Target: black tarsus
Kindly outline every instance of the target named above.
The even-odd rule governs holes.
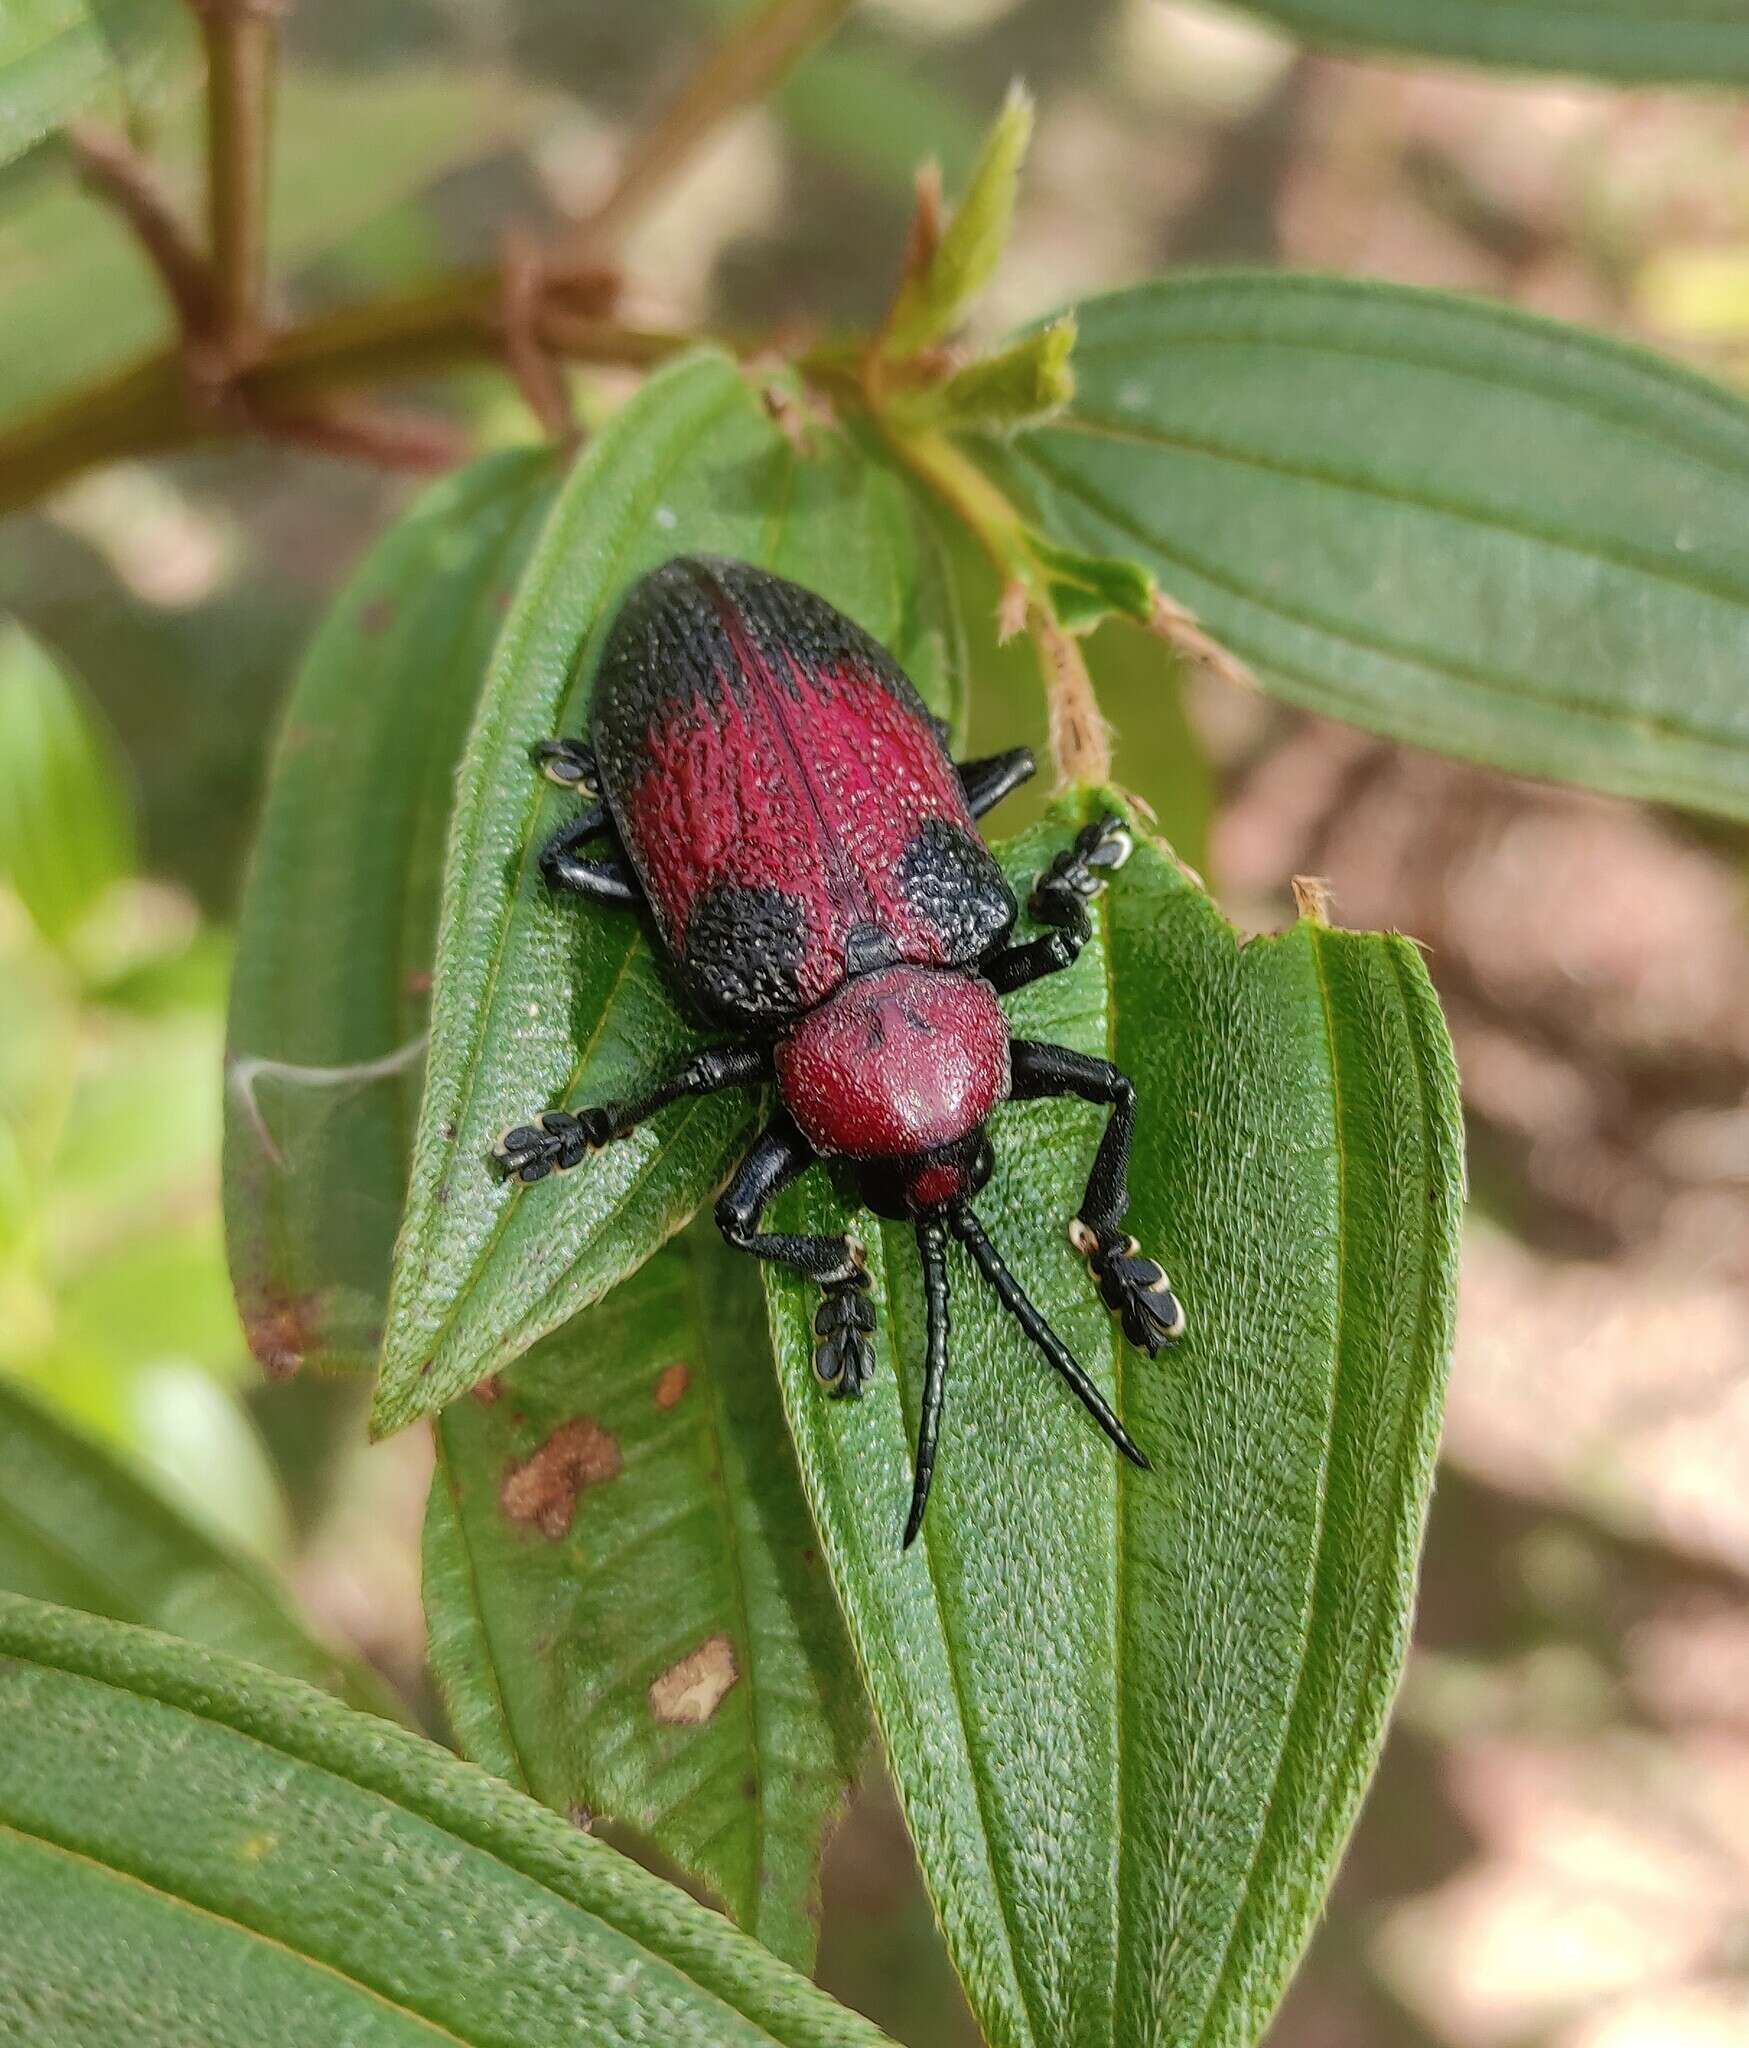
[[[1111,814],[1084,827],[1070,847],[1059,853],[1035,883],[1028,906],[1034,919],[1051,927],[1043,936],[1021,943],[1006,943],[982,962],[980,972],[999,994],[1007,994],[1036,980],[1072,967],[1091,936],[1092,927],[1087,905],[1104,887],[1103,870],[1121,866],[1131,850],[1130,834],[1119,818]]]
[[[842,1397],[859,1397],[873,1374],[874,1309],[866,1294],[870,1281],[849,1238],[761,1232],[757,1225],[766,1203],[817,1161],[817,1155],[786,1112],[779,1112],[740,1164],[715,1207],[715,1220],[727,1243],[760,1259],[782,1264],[823,1286],[825,1297],[815,1314],[815,1372]]]
[[[1036,760],[1031,748],[1019,747],[998,754],[959,764],[956,769],[972,816],[979,819],[1036,773]]]
[[[533,758],[547,778],[560,786],[594,794],[599,790],[599,773],[594,753],[587,739],[559,737],[538,742],[533,749]]]
[[[1140,1469],[1151,1469],[1149,1462],[1091,1380],[1015,1279],[969,1206],[962,1205],[945,1212],[946,1225],[963,1244],[1004,1307],[1076,1395],[1101,1430],[1124,1457]]]
[[[494,1153],[503,1169],[526,1182],[539,1181],[552,1171],[574,1168],[591,1151],[627,1135],[652,1114],[680,1099],[711,1095],[731,1088],[760,1086],[771,1077],[769,1054],[762,1048],[734,1045],[701,1050],[641,1096],[573,1111],[555,1109],[542,1113],[533,1124],[514,1126],[499,1141]]]
[[[930,1491],[940,1431],[949,1358],[949,1289],[945,1228],[939,1216],[927,1216],[916,1222],[916,1236],[922,1269],[927,1318],[927,1339],[913,1493],[901,1547],[909,1549],[921,1529]]]
[[[1046,1042],[1018,1040],[1011,1042],[1012,1099],[1025,1100],[1070,1095],[1111,1110],[1081,1201],[1078,1220],[1087,1235],[1078,1239],[1106,1306],[1119,1316],[1126,1339],[1153,1358],[1182,1335],[1185,1325],[1182,1307],[1172,1293],[1164,1267],[1143,1255],[1122,1228],[1130,1200],[1127,1178],[1137,1107],[1136,1086],[1115,1064]]]

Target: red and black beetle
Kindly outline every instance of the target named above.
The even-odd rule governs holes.
[[[592,800],[546,847],[541,866],[551,888],[648,910],[684,995],[734,1041],[699,1053],[639,1099],[545,1114],[504,1134],[496,1155],[506,1171],[529,1183],[570,1167],[676,1099],[775,1082],[778,1110],[717,1201],[716,1220],[729,1243],[818,1281],[816,1372],[841,1395],[859,1395],[872,1372],[874,1313],[860,1247],[848,1238],[769,1233],[758,1228],[764,1204],[817,1160],[847,1161],[870,1209],[914,1224],[926,1284],[927,1352],[908,1546],[922,1523],[934,1463],[947,1367],[949,1232],[960,1241],[1007,1309],[1125,1457],[1147,1464],[1120,1421],[1009,1271],[970,1207],[994,1166],[984,1121],[1000,1102],[1072,1094],[1112,1110],[1071,1234],[1130,1341],[1154,1356],[1184,1328],[1164,1272],[1122,1232],[1136,1090],[1115,1065],[1050,1044],[1012,1039],[997,996],[1072,965],[1091,933],[1086,906],[1131,848],[1115,816],[1087,826],[1038,879],[1028,905],[1045,934],[1015,942],[1016,900],[974,821],[1035,771],[1025,748],[956,767],[916,690],[885,650],[818,596],[739,561],[689,556],[672,560],[633,587],[612,625],[597,674],[588,739],[547,741],[536,752],[549,777]]]

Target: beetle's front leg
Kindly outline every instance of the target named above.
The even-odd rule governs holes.
[[[734,1046],[708,1049],[693,1056],[664,1081],[640,1097],[588,1107],[578,1111],[552,1110],[504,1132],[493,1152],[503,1171],[525,1182],[539,1181],[553,1171],[574,1168],[592,1151],[627,1135],[654,1113],[676,1100],[713,1094],[734,1087],[758,1086],[770,1078],[769,1056],[759,1048]]]
[[[1011,1045],[1012,1097],[1021,1100],[1070,1095],[1111,1109],[1077,1216],[1070,1225],[1071,1243],[1086,1258],[1106,1305],[1118,1315],[1128,1341],[1153,1356],[1184,1333],[1185,1316],[1160,1263],[1141,1255],[1137,1242],[1121,1228],[1129,1205],[1127,1174],[1136,1113],[1135,1085],[1114,1064],[1047,1043],[1017,1040]]]
[[[1031,916],[1051,928],[1041,938],[1005,946],[983,962],[980,972],[1001,995],[1073,966],[1092,933],[1087,904],[1104,889],[1106,873],[1124,864],[1134,846],[1128,830],[1114,814],[1083,827],[1070,847],[1061,852],[1037,880],[1028,903]]]
[[[761,1232],[757,1226],[765,1205],[819,1158],[786,1112],[778,1114],[745,1158],[715,1207],[716,1222],[728,1243],[759,1258],[781,1263],[822,1285],[824,1297],[814,1317],[816,1375],[839,1397],[860,1397],[872,1376],[875,1362],[871,1338],[876,1319],[861,1247],[848,1237]]]

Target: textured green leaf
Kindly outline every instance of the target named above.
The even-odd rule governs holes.
[[[439,1467],[426,1522],[425,1578],[434,1667],[464,1752],[560,1812],[602,1813],[632,1824],[681,1867],[707,1881],[741,1925],[800,1968],[813,1960],[821,1835],[844,1800],[867,1739],[867,1715],[829,1581],[819,1560],[779,1402],[756,1272],[702,1220],[599,1305],[535,1348],[490,1387],[492,1399],[455,1401],[438,1418]]]
[[[1371,0],[1240,0],[1243,5],[1280,22],[1313,43],[1347,49],[1393,51],[1421,57],[1466,59],[1518,70],[1553,70],[1633,81],[1714,84],[1749,81],[1749,0],[1566,0]]]
[[[132,808],[116,749],[82,693],[40,645],[15,625],[0,619],[0,880],[14,891],[45,938],[58,945],[69,938],[108,887],[132,870]]]
[[[592,664],[618,598],[637,575],[680,552],[717,552],[759,562],[820,591],[884,642],[936,700],[959,655],[945,577],[928,564],[937,543],[903,484],[846,437],[816,429],[809,455],[797,454],[730,361],[704,354],[654,376],[590,447],[567,483],[505,624],[466,752],[446,874],[427,1087],[392,1292],[375,1426],[389,1430],[439,1406],[598,1299],[679,1227],[723,1176],[750,1134],[757,1104],[737,1094],[679,1106],[567,1176],[562,1189],[505,1183],[491,1165],[491,1147],[506,1125],[561,1102],[577,1105],[621,1095],[700,1040],[695,1025],[676,1010],[636,918],[606,907],[552,899],[538,875],[539,848],[576,804],[536,775],[529,750],[543,736],[583,730]]]
[[[1078,1206],[1101,1118],[1081,1104],[1010,1105],[993,1120],[998,1173],[976,1206],[1014,1270],[1123,1415],[1155,1469],[1125,1468],[953,1253],[952,1362],[941,1456],[923,1538],[901,1553],[922,1346],[920,1285],[908,1231],[862,1218],[881,1321],[878,1383],[854,1407],[823,1400],[810,1372],[812,1290],[782,1274],[769,1281],[779,1365],[807,1488],[933,1897],[974,2008],[995,2048],[1236,2048],[1257,2040],[1310,1929],[1373,1764],[1404,1653],[1450,1341],[1462,1167],[1455,1074],[1443,1025],[1417,952],[1405,939],[1341,933],[1312,923],[1242,945],[1170,857],[1144,839],[1099,906],[1097,937],[1076,968],[1013,999],[1016,1030],[1115,1058],[1141,1097],[1129,1226],[1167,1264],[1190,1319],[1186,1339],[1158,1363],[1122,1349],[1063,1228]],[[1023,885],[1074,828],[1071,803],[1008,850],[1009,873]],[[787,1200],[787,1228],[827,1224],[832,1198],[810,1175]]]
[[[180,0],[6,0],[0,11],[0,165],[7,162],[96,101],[126,98],[140,75],[174,59],[192,60],[194,42]]]
[[[378,1351],[391,1250],[399,1224],[422,1078],[442,855],[458,760],[505,607],[554,495],[558,466],[538,450],[491,456],[425,494],[364,563],[309,652],[287,708],[244,902],[228,1024],[225,1202],[228,1248],[240,1312],[254,1352],[271,1371],[286,1372],[302,1361],[364,1366]]]
[[[906,354],[942,338],[956,327],[1000,260],[1011,230],[1020,173],[1032,132],[1033,108],[1030,96],[1017,84],[994,124],[965,189],[928,260],[907,274],[896,297],[881,345],[890,354]]]
[[[104,1450],[72,1430],[14,1386],[0,1379],[0,1589],[166,1631],[339,1694],[353,1705],[384,1712],[388,1695],[374,1678],[315,1641],[264,1569],[222,1547],[174,1511],[163,1498]]]
[[[310,1689],[132,1628],[0,1595],[0,1975],[8,2033],[59,2048],[260,2048],[261,2042],[341,2042],[379,2048],[459,2042],[469,2048],[627,2048],[654,2041],[680,2048],[850,2048],[884,2039],[722,1920],[542,1808],[412,1734],[342,1708]]]
[[[1051,538],[1092,555],[1134,558],[1288,700],[1388,735],[1513,770],[1745,818],[1749,806],[1749,406],[1721,389],[1635,349],[1482,303],[1397,288],[1275,276],[1223,276],[1146,285],[1080,306],[1076,400],[1055,422],[977,450]]]

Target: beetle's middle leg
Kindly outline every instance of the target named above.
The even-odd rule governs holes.
[[[563,1109],[544,1112],[531,1123],[514,1126],[499,1140],[493,1154],[505,1172],[525,1182],[539,1181],[552,1171],[574,1168],[592,1151],[627,1135],[660,1109],[682,1098],[707,1096],[730,1088],[759,1086],[770,1078],[769,1054],[756,1047],[730,1046],[700,1051],[642,1096],[571,1111]]]
[[[780,1111],[745,1158],[716,1205],[715,1220],[728,1243],[757,1257],[780,1263],[821,1285],[825,1295],[814,1317],[816,1374],[840,1397],[860,1397],[874,1371],[872,1336],[876,1318],[860,1248],[849,1237],[762,1232],[757,1226],[764,1206],[819,1158],[787,1113]]]
[[[1073,1096],[1111,1109],[1077,1215],[1070,1227],[1071,1241],[1087,1260],[1106,1305],[1118,1315],[1128,1341],[1153,1356],[1183,1333],[1185,1318],[1161,1264],[1140,1254],[1138,1244],[1121,1228],[1129,1205],[1127,1175],[1137,1107],[1135,1084],[1114,1064],[1049,1043],[1015,1040],[1011,1047],[1013,1100]]]

